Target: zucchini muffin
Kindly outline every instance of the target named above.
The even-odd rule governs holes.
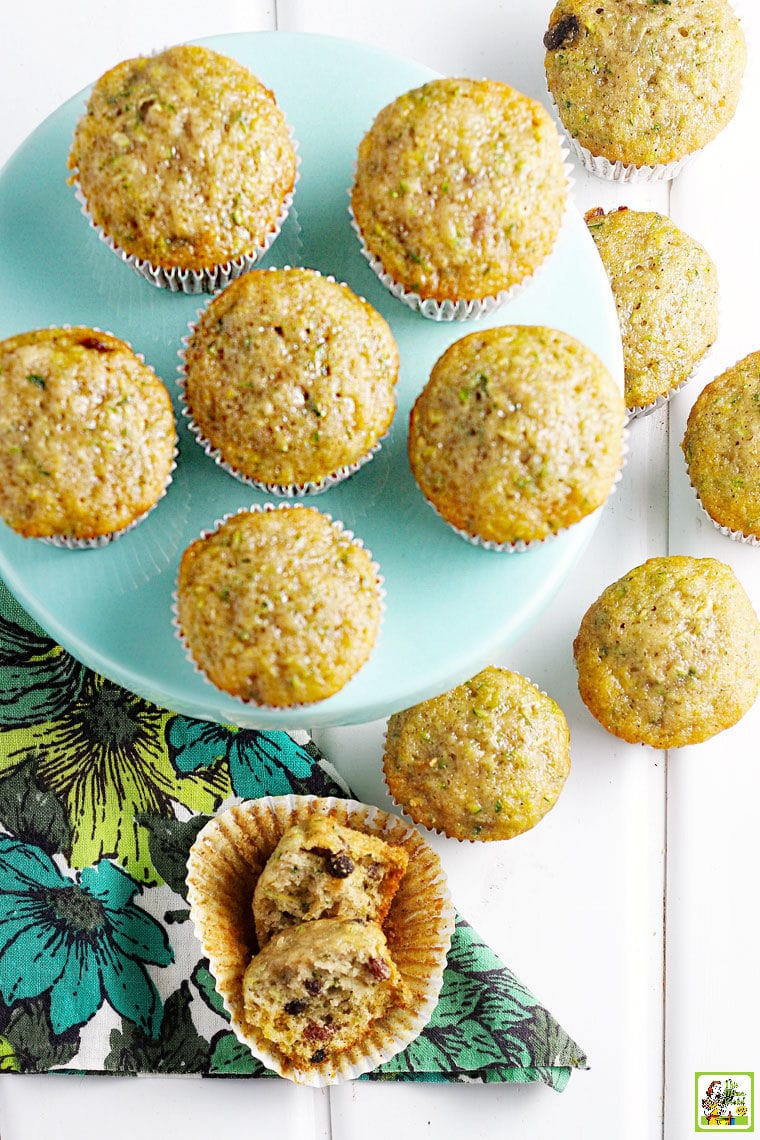
[[[760,688],[760,624],[745,591],[730,567],[712,558],[669,556],[650,559],[605,589],[584,615],[574,646],[580,695],[591,712],[609,732],[630,742],[668,749],[698,743],[735,724],[751,707]]]
[[[690,480],[704,509],[723,532],[738,540],[760,545],[760,352],[754,352],[738,362],[707,385],[691,409],[682,445]]]
[[[433,507],[462,537],[494,549],[522,549],[526,543],[545,539],[581,520],[607,500],[623,463],[625,406],[617,385],[601,361],[586,346],[564,332],[537,326],[507,326],[473,333],[453,343],[438,360],[411,412],[408,447],[410,465],[422,492]]]
[[[713,139],[734,116],[746,61],[746,46],[740,23],[727,0],[607,0],[559,0],[552,12],[544,39],[547,84],[560,118],[579,156],[593,173],[622,181],[635,177],[673,177],[689,156]]]
[[[84,115],[77,125],[68,163],[89,217],[115,251],[155,284],[187,292],[216,289],[250,266],[263,254],[279,231],[294,190],[297,162],[288,127],[272,93],[240,62],[204,47],[180,44],[155,55],[126,60],[104,74],[95,84]]]
[[[300,1084],[323,1086],[356,1077],[391,1059],[413,1041],[430,1019],[438,1000],[455,918],[440,860],[419,832],[399,817],[354,800],[286,795],[236,803],[210,820],[196,837],[188,858],[187,889],[192,922],[236,1036],[270,1069]],[[310,833],[321,821],[341,835],[350,829],[352,850],[357,850],[357,833],[405,854],[408,863],[382,925],[383,942],[379,924],[348,920],[345,916],[326,917],[286,927],[271,938],[260,953],[251,902],[260,876],[290,829],[296,827]],[[391,999],[380,1017],[360,1025],[354,1021],[355,999],[361,993],[375,1012],[387,998]],[[360,1030],[352,1045],[343,1047],[330,1025],[349,1033]],[[290,1001],[301,1003],[290,1013],[284,1008]],[[305,883],[310,882],[311,868],[305,863]]]
[[[570,770],[570,740],[567,720],[557,704],[522,675],[491,665],[460,686],[389,717],[383,763],[386,781],[393,798],[414,821],[458,840],[508,840],[534,827],[555,804]]]
[[[289,927],[276,934],[252,960],[244,976],[243,995],[246,1013],[270,1047],[285,1056],[292,1065],[301,1070],[326,1062],[334,1064],[339,1055],[363,1040],[373,1022],[382,1018],[389,1008],[405,1004],[406,996],[401,976],[391,956],[384,933],[378,924],[337,918],[323,918]]]
[[[328,817],[315,816],[303,823],[294,825],[286,831],[267,863],[257,882],[253,899],[253,909],[258,942],[261,947],[278,931],[301,922],[325,918],[353,919],[383,923],[407,865],[406,851],[381,839],[340,825]]]
[[[625,401],[630,415],[653,410],[687,381],[718,334],[718,287],[716,266],[702,246],[663,215],[621,207],[607,214],[600,208],[589,211],[585,218],[609,279],[615,301],[623,345],[625,372]]]
[[[429,317],[450,319],[482,315],[530,278],[552,250],[563,220],[568,182],[557,130],[545,109],[538,103],[498,81],[447,78],[432,81],[399,97],[381,111],[360,144],[350,206],[369,263],[394,294]]]
[[[170,394],[151,368],[122,340],[93,328],[76,327],[33,330],[0,341],[0,515],[16,533],[70,546],[103,544],[140,520],[166,492],[175,463],[176,434]]]
[[[192,543],[181,556],[177,590],[177,620],[180,634],[196,666],[220,689],[240,699],[267,706],[287,707],[315,702],[333,695],[347,683],[369,657],[380,626],[382,603],[377,568],[366,550],[350,533],[314,508],[291,506],[240,511]]]
[[[245,274],[215,297],[192,330],[184,355],[183,395],[194,434],[226,470],[264,490],[285,495],[322,490],[349,475],[374,455],[393,418],[399,361],[398,350],[388,324],[378,312],[346,286],[311,269],[288,268]]]

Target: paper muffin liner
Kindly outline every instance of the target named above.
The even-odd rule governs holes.
[[[354,545],[365,550],[370,557],[380,611],[374,646],[379,638],[386,610],[386,597],[385,582],[379,566],[362,540],[327,512],[321,511],[322,516],[329,521],[334,531],[344,536]],[[176,584],[172,593],[171,616],[175,634],[183,648],[187,660],[197,674],[218,693],[226,692],[214,684],[196,662],[184,634],[179,616],[178,590]],[[305,509],[305,503],[281,502],[276,503],[253,504],[228,513],[215,521],[214,525],[201,531],[197,538],[204,538],[216,532],[225,522],[239,514],[277,510],[288,510]],[[226,694],[246,706],[277,713],[309,707],[329,698],[325,697],[318,700],[275,706],[230,694]],[[342,691],[359,673],[371,655],[371,651],[368,657],[338,691]]]
[[[653,402],[645,405],[631,407],[627,409],[627,423],[645,417],[665,406],[679,393],[690,384],[701,370],[712,354],[714,349],[714,341],[705,351],[696,363],[688,376],[664,393],[657,396]]]
[[[292,206],[299,177],[300,157],[298,153],[298,144],[290,125],[286,124],[291,143],[294,149],[296,166],[293,186],[285,196],[278,216],[269,230],[253,249],[223,262],[198,269],[162,266],[127,252],[92,218],[87,201],[78,181],[78,170],[72,171],[71,180],[75,185],[75,194],[84,216],[103,242],[124,262],[130,266],[137,274],[157,287],[185,294],[213,293],[219,291],[236,278],[252,269],[268,251],[280,233]]]
[[[583,519],[567,526],[551,532],[542,538],[501,543],[474,535],[452,524],[422,492],[427,504],[449,528],[472,545],[487,550],[505,554],[521,553],[542,546],[563,534]],[[588,518],[602,510],[621,481],[628,454],[628,430],[624,426],[622,436],[621,464],[616,473],[605,500],[583,518]]]
[[[353,800],[290,795],[243,802],[214,817],[199,833],[189,853],[187,879],[190,916],[236,1036],[267,1068],[299,1084],[322,1087],[358,1077],[392,1058],[417,1037],[430,1019],[438,1000],[455,918],[440,860],[416,830],[398,817]],[[342,824],[403,847],[410,858],[384,926],[389,948],[409,995],[406,1005],[394,1007],[370,1025],[363,1039],[334,1058],[304,1070],[295,1067],[279,1049],[266,1039],[246,1014],[243,993],[244,972],[257,949],[251,904],[257,878],[286,828],[316,815],[327,816]]]
[[[619,160],[614,162],[600,155],[595,155],[570,134],[563,122],[554,95],[547,89],[549,100],[569,146],[584,168],[594,175],[607,181],[631,183],[647,183],[672,180],[690,163],[699,150],[667,163],[650,165],[626,163]]]
[[[390,798],[396,806],[418,826],[428,832],[464,845],[473,845],[496,842],[509,842],[509,838],[503,838],[484,836],[463,837],[451,834],[442,827],[433,826],[416,817],[413,811],[396,797],[390,786],[384,761],[387,753],[387,739],[388,735],[387,722],[383,735],[383,752],[382,773],[384,786]],[[543,696],[553,700],[546,691],[540,688],[530,677],[513,669],[509,669],[510,672],[516,673],[531,685]],[[556,804],[563,789],[561,788],[555,800],[540,819],[532,826],[519,833],[521,835],[534,829],[552,809]],[[464,684],[472,678],[467,677],[459,684]],[[518,838],[517,834],[510,838]],[[564,712],[560,709],[564,717]]]
[[[172,459],[163,489],[154,502],[144,511],[122,527],[101,535],[85,538],[77,538],[69,535],[61,534],[37,537],[37,541],[59,548],[78,550],[102,548],[131,531],[147,518],[166,495],[173,480],[172,476],[177,467],[178,449],[175,423],[175,443],[173,448]],[[142,364],[146,364],[144,355],[136,351],[131,343],[122,337],[117,337],[115,333],[93,326],[86,326],[94,332],[115,337],[128,347]],[[60,328],[68,330],[75,327],[68,323],[63,325],[47,325],[48,329]],[[151,366],[147,365],[159,381],[161,380]]]
[[[198,320],[204,315],[214,298],[212,296],[205,306],[197,310],[195,322],[188,322],[188,332],[182,339],[178,355],[180,359],[177,381],[180,399],[180,410],[187,423],[188,429],[207,455],[222,469],[239,481],[257,490],[282,498],[295,499],[324,492],[349,478],[373,459],[380,450],[388,434],[395,415],[395,408],[387,429],[366,452],[352,463],[343,465],[321,477],[297,483],[282,484],[263,481],[248,475],[229,462],[225,457],[222,449],[213,445],[207,438],[194,418],[187,399],[186,382],[186,352]],[[332,282],[336,280],[333,276],[319,274]],[[366,303],[366,298],[356,295]],[[268,272],[277,269],[273,266]]]
[[[350,202],[348,210],[352,227],[357,236],[362,254],[379,280],[392,295],[413,310],[434,321],[462,321],[479,319],[494,312],[526,290],[543,271],[567,222],[573,178],[573,173],[564,139],[560,135],[560,148],[565,179],[566,202],[561,222],[551,248],[534,270],[512,286],[493,295],[475,299],[447,299],[440,301],[433,298],[423,298],[417,293],[407,288],[386,271],[380,258],[369,249]],[[348,192],[350,198],[352,191],[351,187]]]

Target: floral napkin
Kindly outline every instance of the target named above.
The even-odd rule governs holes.
[[[231,1031],[191,925],[186,901],[185,864],[192,841],[211,814],[232,799],[284,794],[349,795],[348,787],[305,735],[242,729],[194,720],[161,709],[91,672],[55,643],[27,616],[0,581],[0,1071],[21,1072],[63,1071],[272,1077]],[[464,921],[458,918],[438,1006],[425,1032],[402,1053],[364,1079],[379,1080],[525,1082],[540,1080],[561,1091],[574,1068],[586,1068],[585,1054]]]

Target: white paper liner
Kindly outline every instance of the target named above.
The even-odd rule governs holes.
[[[327,512],[321,511],[321,515],[329,521],[336,533],[342,534],[350,543],[366,551],[371,559],[371,566],[374,576],[380,611],[374,646],[379,638],[386,610],[386,597],[385,582],[378,563],[374,560],[362,540]],[[179,617],[178,592],[176,586],[172,593],[171,616],[175,633],[194,672],[217,692],[223,692],[208,677],[195,660],[190,647],[184,636]],[[198,537],[204,538],[218,530],[225,522],[239,514],[277,510],[307,509],[304,503],[281,502],[277,503],[254,504],[226,514],[215,521],[214,525],[201,531]],[[286,706],[281,705],[273,706],[231,694],[227,694],[244,705],[267,711],[281,713],[286,709],[299,709],[318,704],[330,697],[308,702],[295,702]],[[366,659],[341,689],[351,682],[366,664]]]
[[[751,534],[746,534],[739,530],[735,530],[721,524],[709,513],[700,498],[696,488],[694,488],[697,502],[701,510],[710,521],[715,528],[723,535],[736,542],[750,546],[760,547],[760,536]]]
[[[479,319],[493,312],[523,292],[542,272],[567,222],[573,181],[573,173],[563,135],[559,135],[559,143],[566,184],[566,200],[562,219],[552,247],[531,273],[507,289],[480,299],[438,300],[431,298],[424,298],[395,280],[392,275],[386,272],[381,260],[368,247],[350,202],[352,188],[348,189],[349,205],[348,210],[352,227],[358,238],[361,252],[380,281],[391,294],[410,308],[428,319],[436,321],[462,321]]]
[[[440,861],[421,835],[403,820],[374,807],[351,800],[289,795],[241,803],[211,820],[199,833],[189,853],[187,883],[191,919],[236,1035],[265,1066],[298,1083],[318,1088],[355,1078],[389,1060],[418,1036],[433,1014],[443,982],[443,973],[456,919]],[[254,946],[247,945],[231,911],[244,906],[251,925],[250,905],[257,876],[287,826],[312,814],[331,815],[338,822],[404,847],[410,860],[384,926],[392,954],[411,997],[406,1007],[395,1007],[369,1027],[365,1040],[346,1050],[332,1063],[328,1060],[305,1071],[294,1068],[246,1020],[241,983]]]
[[[715,342],[705,350],[687,377],[664,393],[658,395],[652,403],[640,406],[635,406],[627,409],[627,422],[646,417],[669,403],[671,399],[693,381],[713,353]]]
[[[395,396],[393,414],[388,428],[365,453],[352,463],[344,465],[318,479],[289,484],[271,483],[256,479],[246,474],[226,460],[222,450],[211,443],[195,420],[187,400],[186,383],[186,353],[197,322],[207,311],[214,299],[210,297],[205,306],[197,310],[195,322],[188,322],[188,332],[182,339],[178,355],[180,359],[177,382],[180,398],[180,412],[187,422],[188,429],[205,452],[217,465],[239,481],[260,491],[282,498],[294,499],[322,493],[349,478],[375,457],[390,432],[390,425],[395,417]],[[291,266],[271,267],[267,272],[276,272],[289,269]],[[332,282],[336,281],[335,277],[314,271]],[[366,304],[366,299],[358,294],[354,294]],[[351,289],[345,282],[341,282],[347,288]]]
[[[157,287],[189,295],[218,292],[236,278],[252,269],[268,251],[280,233],[290,211],[299,179],[300,157],[298,153],[298,144],[290,125],[286,124],[295,155],[296,166],[293,187],[284,197],[280,212],[272,227],[253,249],[227,261],[199,269],[188,269],[176,267],[163,267],[124,251],[91,216],[86,199],[78,182],[78,171],[74,169],[71,178],[75,185],[75,194],[84,216],[103,242],[124,262],[130,266],[137,274]]]
[[[446,519],[432,502],[424,496],[426,502],[445,524],[458,535],[474,546],[494,552],[510,554],[520,553],[533,549],[553,540],[567,531],[571,527],[564,527],[549,533],[545,537],[528,540],[517,540],[513,542],[498,542],[481,538],[455,526]],[[590,512],[584,518],[590,517],[602,510],[622,479],[623,470],[627,461],[629,432],[625,426],[622,433],[622,443],[621,464],[614,478],[606,499]],[[577,522],[584,521],[580,518]]]
[[[388,794],[395,805],[417,826],[422,828],[426,831],[461,844],[479,844],[495,842],[509,842],[509,838],[517,838],[517,835],[510,837],[494,837],[477,835],[465,837],[452,835],[442,827],[436,827],[415,818],[405,805],[395,795],[390,786],[384,761],[387,750],[387,720],[383,738],[383,758],[382,769],[383,781]],[[537,686],[533,680],[526,675],[505,667],[510,672],[517,674],[536,689],[543,696],[553,700],[546,691]],[[536,823],[518,834],[524,834],[536,827],[555,805],[562,790],[561,788],[556,799]],[[465,684],[473,678],[467,677],[460,684]],[[564,718],[564,712],[560,709]]]
[[[38,541],[55,547],[74,550],[95,549],[104,547],[135,528],[149,515],[166,495],[173,480],[172,476],[177,467],[178,449],[175,423],[175,443],[173,449],[172,458],[164,488],[151,506],[124,526],[108,533],[88,538],[78,538],[68,535],[35,536]],[[75,326],[68,323],[61,325],[49,325],[45,327],[50,330],[59,329],[70,330],[75,327],[82,327],[94,332],[113,337],[129,348],[140,362],[151,370],[159,382],[164,383],[151,366],[146,364],[144,355],[136,351],[129,341],[97,326]]]

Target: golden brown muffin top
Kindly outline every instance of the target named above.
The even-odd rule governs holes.
[[[690,479],[702,504],[716,523],[742,535],[760,538],[760,352],[753,352],[725,371],[706,386],[691,409],[682,445]]]
[[[608,731],[628,741],[668,748],[697,743],[736,723],[752,705],[760,688],[760,624],[746,593],[730,567],[715,559],[681,556],[651,558],[606,588],[584,615],[574,646],[580,695],[592,713]]]
[[[387,322],[375,309],[345,286],[310,269],[290,268],[246,273],[215,297],[192,331],[185,357],[185,391],[187,405],[203,439],[220,452],[224,460],[244,476],[269,485],[304,485],[364,460],[390,426],[395,410],[395,390],[399,360],[397,346]]]
[[[165,491],[174,462],[176,435],[169,392],[149,366],[122,339],[89,327],[35,329],[0,341],[0,514],[15,531],[30,537],[66,537],[85,540],[118,532],[150,509]]]
[[[726,0],[559,0],[552,11],[544,40],[547,83],[561,119],[569,134],[596,156],[635,165],[657,165],[680,159],[705,145],[731,120],[737,106],[746,57],[746,45],[739,21]]]
[[[542,105],[497,80],[437,79],[403,95],[382,110],[360,144],[352,201],[354,215],[367,245],[393,279],[421,297],[439,300],[478,299],[493,296],[530,276],[552,249],[562,220],[568,190],[557,130]]]
[[[439,359],[410,416],[409,463],[423,493],[448,523],[469,535],[498,544],[540,540],[582,519],[606,500],[622,465],[625,408],[618,387],[601,361],[591,350],[564,332],[537,326],[507,326],[473,333],[453,343]]]
[[[125,60],[106,73],[95,83],[85,114],[77,125],[69,160],[93,221],[126,253],[161,267],[201,270],[256,250],[273,229],[295,180],[296,160],[287,125],[272,93],[240,62],[204,47],[180,44],[153,56]]]

